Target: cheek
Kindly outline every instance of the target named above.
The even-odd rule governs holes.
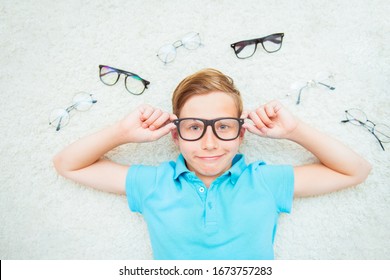
[[[241,143],[242,142],[240,138],[238,138],[232,141],[225,141],[221,147],[222,147],[226,150],[229,150],[233,152],[236,151],[238,151],[239,147]]]
[[[179,150],[182,154],[187,154],[192,152],[193,151],[198,149],[196,140],[193,142],[189,141],[185,141],[181,139],[178,139],[178,141],[176,141],[176,144]]]

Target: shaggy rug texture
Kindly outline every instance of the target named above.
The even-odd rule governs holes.
[[[144,102],[171,112],[171,95],[177,84],[186,76],[206,67],[216,68],[233,78],[243,97],[245,108],[252,109],[272,99],[279,99],[299,118],[345,143],[367,159],[374,166],[366,182],[355,187],[327,195],[295,200],[291,214],[280,217],[275,243],[276,259],[390,259],[390,144],[384,143],[384,152],[372,133],[363,127],[341,122],[345,117],[344,110],[358,108],[364,111],[371,122],[390,125],[390,40],[389,5],[387,0],[326,1],[240,0],[195,0],[186,1],[96,0],[38,1],[2,0],[0,4],[0,96],[1,165],[0,174],[0,259],[152,259],[152,254],[146,225],[140,215],[129,212],[126,197],[100,192],[74,183],[57,175],[53,167],[52,158],[62,148],[83,136],[99,130],[117,121]],[[316,160],[311,154],[296,144],[283,140],[263,139],[248,133],[240,151],[245,154],[247,162],[261,159],[270,164],[305,164]],[[164,161],[176,159],[178,152],[169,136],[152,143],[123,145],[106,156],[124,164],[138,163],[156,165]],[[122,79],[113,87],[105,86],[98,78],[98,64],[105,64],[138,74],[151,83],[142,95],[137,96],[127,93]],[[260,37],[279,32],[285,32],[283,46],[277,53],[266,53],[260,44],[251,58],[241,60],[236,57],[229,44],[242,40]],[[81,91],[92,93],[97,101],[87,112],[71,111],[69,124],[58,131],[48,121],[51,110],[71,105],[74,94]],[[176,59],[165,66],[155,55],[162,45],[175,42],[191,31],[199,32],[203,44],[193,51],[178,47]],[[290,86],[296,82],[316,79],[317,72],[331,72],[335,78],[335,90],[327,91],[318,86],[303,92],[300,106],[296,105],[297,91]]]

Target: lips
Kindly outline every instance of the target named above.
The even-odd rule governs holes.
[[[214,161],[219,159],[223,156],[221,155],[217,155],[213,156],[198,156],[199,159],[206,161]]]

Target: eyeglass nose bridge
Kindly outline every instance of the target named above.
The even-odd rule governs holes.
[[[207,131],[208,126],[210,126],[213,133],[213,137],[214,136],[218,137],[214,127],[214,125],[217,120],[200,120],[203,122],[204,126],[202,133],[199,139],[203,138]]]
[[[180,40],[175,41],[172,45],[176,48],[176,49],[184,45],[182,41]]]
[[[312,79],[313,80],[309,80],[307,83],[307,87],[316,87],[317,83],[316,81]]]

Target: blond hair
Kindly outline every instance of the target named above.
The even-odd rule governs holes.
[[[179,117],[180,112],[187,100],[193,96],[207,94],[211,92],[217,91],[222,92],[227,94],[233,98],[237,108],[238,116],[236,117],[240,117],[243,109],[242,99],[239,90],[234,86],[233,79],[219,71],[211,68],[207,68],[197,72],[187,77],[182,81],[178,85],[175,90],[172,97],[172,108],[175,115]]]

